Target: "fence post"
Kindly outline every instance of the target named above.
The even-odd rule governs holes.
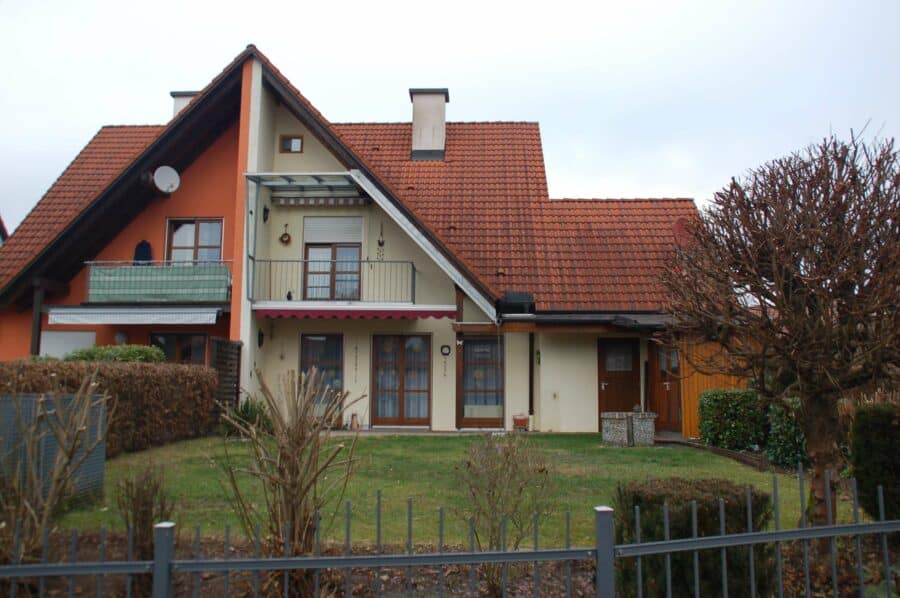
[[[162,522],[154,525],[154,552],[153,571],[152,598],[170,598],[172,589],[171,576],[171,564],[174,554],[174,534],[175,522]]]
[[[614,550],[615,544],[613,514],[613,509],[607,506],[598,506],[594,508],[595,518],[596,579],[596,597],[601,598],[613,598],[615,594]]]

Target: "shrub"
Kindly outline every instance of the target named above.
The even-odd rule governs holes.
[[[618,486],[614,500],[616,544],[636,542],[635,527],[635,507],[640,507],[641,542],[664,540],[664,504],[668,503],[670,539],[688,538],[692,536],[691,500],[697,503],[698,536],[720,535],[719,497],[724,500],[726,534],[747,532],[746,498],[748,490],[726,480],[712,479],[703,480],[674,478],[664,480],[631,481]],[[729,596],[749,596],[749,563],[747,547],[736,547],[727,550]],[[672,588],[674,596],[688,596],[694,593],[693,552],[671,554]],[[700,596],[722,595],[720,551],[700,552]],[[644,596],[663,596],[666,592],[664,555],[642,558]],[[756,545],[754,551],[757,593],[766,596],[774,587],[771,572],[774,568],[772,560],[773,548],[768,545]],[[765,529],[773,518],[770,495],[751,488],[753,530]],[[618,562],[617,588],[619,597],[637,595],[636,559],[623,559]]]
[[[273,431],[273,426],[272,421],[265,403],[257,399],[251,398],[247,398],[229,411],[229,418],[223,420],[224,429],[227,436],[238,436],[242,433],[231,421],[239,423],[246,427],[252,424],[270,435]]]
[[[236,429],[252,445],[249,467],[242,455],[239,460],[227,456],[224,467],[227,478],[226,487],[232,507],[247,537],[252,537],[258,526],[266,533],[262,551],[265,556],[296,556],[312,554],[319,524],[317,514],[328,505],[335,505],[331,520],[339,507],[354,466],[355,436],[348,443],[331,441],[332,423],[362,397],[348,402],[349,392],[327,388],[321,375],[313,367],[308,374],[298,374],[293,369],[282,376],[274,392],[257,369],[257,375],[261,390],[261,401],[271,423],[269,431],[254,422],[241,421],[226,413],[222,418]],[[262,595],[313,596],[313,576],[311,571],[296,571],[285,577],[279,572],[272,572],[264,578]],[[257,486],[265,500],[252,499],[247,491],[248,483]]]
[[[540,451],[531,445],[525,436],[518,434],[506,435],[486,435],[469,446],[464,461],[455,468],[458,486],[464,494],[464,510],[460,512],[464,519],[473,521],[477,545],[480,551],[495,551],[510,547],[514,551],[533,530],[535,514],[539,519],[550,514],[554,495],[550,490],[552,479],[549,464]],[[491,564],[483,567],[489,593],[494,596],[501,596],[501,565]],[[505,531],[507,546],[503,546],[503,521],[505,516],[507,522]]]
[[[699,410],[701,438],[705,443],[722,448],[734,450],[758,450],[765,444],[768,425],[765,408],[755,392],[748,390],[723,390],[718,389],[702,392],[699,403]]]
[[[144,345],[110,345],[108,346],[96,346],[76,350],[67,354],[62,358],[66,361],[104,361],[161,363],[166,361],[165,354],[159,347]]]
[[[216,372],[212,368],[165,363],[133,363],[73,361],[35,362],[22,360],[13,362],[0,362],[0,394],[17,393],[75,392],[86,377],[95,373],[98,391],[109,395],[114,401],[115,409],[113,418],[109,425],[106,453],[108,458],[123,452],[132,452],[204,435],[210,430],[213,417],[214,397],[217,380]]]
[[[853,474],[857,480],[860,504],[872,518],[878,518],[879,514],[877,495],[877,488],[879,484],[883,486],[886,519],[900,519],[900,438],[900,406],[889,404],[866,404],[858,407],[851,429],[850,457]]]
[[[106,423],[98,414],[105,406],[108,397],[97,396],[93,376],[85,376],[70,398],[56,396],[26,401],[17,396],[9,398],[14,415],[6,425],[16,430],[10,438],[0,440],[0,563],[36,560],[40,550],[43,530],[52,528],[56,517],[63,509],[73,490],[79,469],[103,442]],[[48,453],[46,440],[51,437],[56,448]],[[18,539],[14,542],[14,533],[18,526]]]
[[[154,556],[154,525],[159,522],[171,521],[176,503],[167,491],[165,480],[162,470],[152,465],[148,465],[142,470],[120,481],[116,486],[116,505],[126,529],[133,530],[134,559],[139,560],[152,560]],[[150,596],[152,579],[148,576],[142,575],[135,579],[135,596]]]
[[[781,403],[774,403],[769,407],[768,416],[769,428],[766,443],[765,454],[769,461],[776,465],[794,468],[801,462],[805,465],[809,464],[806,448],[805,436],[796,415],[799,408],[799,401],[795,399],[786,399]]]

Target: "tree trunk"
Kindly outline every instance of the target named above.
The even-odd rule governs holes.
[[[813,525],[825,525],[836,522],[836,482],[841,459],[839,444],[842,432],[834,402],[821,397],[814,397],[804,402],[804,427],[808,454],[812,467],[809,482],[810,491],[807,512],[809,523]],[[831,493],[831,512],[829,517],[827,506],[828,504],[827,493]],[[830,485],[826,489],[826,471],[830,471]]]

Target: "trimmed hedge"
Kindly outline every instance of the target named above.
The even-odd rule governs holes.
[[[133,452],[207,434],[213,421],[214,395],[217,383],[217,374],[213,369],[200,366],[173,364],[70,361],[40,362],[22,360],[11,362],[0,362],[0,394],[23,393],[76,392],[84,379],[96,371],[97,391],[109,394],[115,401],[113,419],[109,427],[107,442],[107,458],[123,452]]]
[[[66,361],[108,361],[162,363],[166,361],[165,353],[158,347],[146,345],[109,345],[105,346],[95,346],[81,349],[68,353],[62,358]]]
[[[767,459],[773,464],[785,467],[794,468],[801,462],[805,465],[810,465],[806,449],[806,442],[804,433],[797,419],[796,414],[799,409],[799,399],[786,399],[781,403],[774,403],[769,407],[768,418],[769,425],[765,451]]]
[[[715,389],[702,392],[699,403],[700,431],[703,442],[721,448],[740,451],[749,450],[757,450],[765,445],[768,427],[768,423],[765,408],[755,392],[751,390],[727,390]]]
[[[665,479],[627,482],[618,486],[613,503],[617,544],[638,542],[635,532],[635,507],[640,507],[640,542],[664,540],[663,504],[668,502],[670,539],[690,538],[692,533],[691,500],[697,501],[698,537],[720,535],[719,497],[724,498],[726,534],[747,532],[746,489],[724,479]],[[747,547],[736,547],[727,550],[729,596],[749,596],[749,560]],[[694,596],[693,552],[671,554],[672,596]],[[700,552],[700,596],[722,595],[720,550]],[[643,596],[666,596],[665,557],[660,555],[642,558]],[[754,551],[757,593],[764,596],[774,589],[773,545],[756,545]],[[772,518],[772,502],[767,493],[751,488],[753,531],[766,529]],[[617,596],[637,596],[636,559],[622,559],[618,561]]]
[[[871,517],[878,519],[879,515],[877,488],[879,484],[883,486],[886,519],[900,519],[900,406],[891,404],[870,404],[858,407],[852,426],[850,455],[853,474],[857,480],[860,504]]]

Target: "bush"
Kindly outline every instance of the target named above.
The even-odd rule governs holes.
[[[755,392],[750,390],[726,390],[716,389],[703,392],[700,397],[699,408],[701,438],[705,443],[722,448],[741,451],[746,450],[758,450],[765,445],[768,425],[765,408]]]
[[[618,485],[614,501],[616,544],[635,543],[635,507],[640,507],[641,542],[664,540],[663,509],[667,502],[669,510],[670,540],[692,537],[691,500],[697,501],[698,536],[715,536],[720,534],[719,498],[724,498],[726,534],[747,532],[746,499],[747,489],[725,480],[713,479],[702,480],[673,478],[664,480],[633,481]],[[749,596],[749,563],[747,547],[736,547],[727,550],[729,596]],[[722,595],[720,551],[700,552],[700,596]],[[693,596],[693,552],[671,554],[672,588],[674,596]],[[666,592],[664,556],[642,557],[644,596],[664,596]],[[774,569],[772,545],[756,545],[754,551],[757,593],[767,596],[774,587],[771,573]],[[753,530],[766,529],[772,518],[772,507],[770,495],[751,488]],[[619,597],[637,595],[636,559],[623,559],[618,562],[617,588]]]
[[[126,529],[133,530],[133,540],[134,559],[139,560],[152,560],[154,556],[154,524],[165,521],[171,521],[174,513],[175,503],[167,490],[164,476],[162,470],[152,465],[147,465],[144,469],[118,482],[116,486],[116,506]],[[151,584],[150,576],[140,575],[135,579],[134,596],[150,596]]]
[[[879,515],[877,488],[879,484],[883,486],[886,519],[900,519],[900,438],[900,406],[889,404],[867,404],[858,407],[851,430],[850,460],[853,473],[857,480],[860,504],[870,516],[877,519]]]
[[[456,467],[457,486],[464,495],[463,503],[467,506],[459,513],[465,521],[473,520],[477,545],[480,551],[497,551],[505,548],[518,549],[520,543],[533,532],[535,513],[539,519],[551,513],[554,493],[550,491],[552,477],[549,464],[540,451],[531,445],[525,436],[518,434],[505,435],[486,435],[470,444],[463,462]],[[501,595],[501,566],[496,564],[483,565],[488,592],[492,597]],[[506,548],[502,544],[504,515],[506,519]]]
[[[248,398],[238,403],[237,407],[230,410],[229,417],[223,420],[224,429],[226,436],[240,436],[241,432],[233,422],[237,422],[245,427],[253,426],[268,434],[273,434],[273,424],[266,405],[263,401],[252,398]]]
[[[785,467],[796,468],[798,463],[809,464],[805,436],[796,416],[800,402],[796,399],[786,399],[781,403],[775,403],[770,406],[768,414],[769,428],[766,443],[765,454],[769,461],[773,464]]]
[[[122,452],[132,452],[204,435],[209,432],[213,418],[214,397],[217,381],[215,370],[206,367],[165,363],[133,363],[73,361],[35,362],[22,360],[13,362],[0,362],[0,394],[62,392],[77,392],[83,380],[95,373],[98,392],[108,394],[113,400],[114,406],[107,436],[106,455],[110,458]]]
[[[76,350],[65,355],[62,360],[69,361],[103,361],[162,363],[166,361],[165,354],[159,347],[144,345],[111,345],[107,346],[97,346]]]

